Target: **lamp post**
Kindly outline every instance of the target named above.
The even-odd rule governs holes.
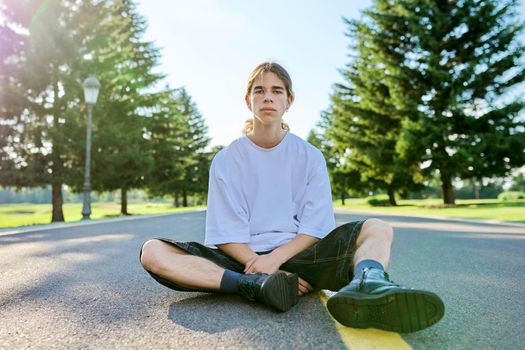
[[[91,142],[92,109],[97,100],[100,84],[94,75],[90,75],[83,83],[85,101],[88,106],[88,120],[87,125],[86,148],[85,178],[83,187],[84,193],[83,199],[82,220],[89,220],[91,213],[91,206],[90,193],[91,189],[90,178],[90,164]]]

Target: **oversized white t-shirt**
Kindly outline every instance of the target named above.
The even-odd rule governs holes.
[[[329,178],[324,157],[318,149],[295,135],[288,132],[280,143],[272,148],[262,148],[245,136],[234,141],[215,156],[210,169],[205,245],[211,247],[224,243],[247,243],[253,251],[259,252],[272,250],[290,241],[299,233],[307,234],[315,237],[322,238],[335,228],[335,223]]]

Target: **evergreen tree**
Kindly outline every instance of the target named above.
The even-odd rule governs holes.
[[[188,160],[185,150],[183,146],[184,141],[182,135],[187,126],[185,118],[180,114],[180,110],[176,100],[175,92],[167,88],[164,97],[158,105],[148,122],[148,135],[153,163],[150,174],[147,180],[147,186],[149,195],[154,196],[159,196],[170,195],[174,197],[174,205],[178,207],[177,198],[177,194],[180,189],[180,184],[184,175],[184,169]]]
[[[339,154],[339,165],[344,164],[355,173],[359,173],[359,181],[353,181],[349,185],[355,187],[386,190],[391,205],[396,205],[395,193],[401,191],[407,192],[418,188],[417,183],[423,180],[417,176],[417,167],[396,153],[396,144],[400,134],[402,117],[396,108],[391,96],[388,81],[390,72],[386,70],[380,56],[380,48],[371,44],[377,35],[382,31],[375,23],[345,21],[349,27],[348,36],[355,41],[351,49],[355,54],[352,61],[342,72],[345,83],[336,85],[332,98],[332,106],[324,118],[324,137],[332,141],[334,150]]]
[[[428,165],[426,173],[439,171],[444,204],[451,204],[455,202],[452,180],[459,175],[462,179],[502,176],[525,163],[525,135],[523,131],[524,121],[520,114],[524,106],[524,101],[518,98],[504,98],[506,93],[525,79],[525,68],[520,64],[525,48],[518,41],[518,36],[524,27],[516,18],[517,1],[481,1],[477,0],[449,1],[376,1],[376,9],[368,13],[382,28],[381,35],[376,36],[374,44],[381,49],[381,56],[387,70],[392,71],[390,90],[396,105],[405,115],[402,133],[397,146],[398,152]]]
[[[316,147],[323,153],[327,164],[327,169],[329,173],[332,192],[333,196],[341,200],[342,205],[345,205],[345,200],[349,194],[363,194],[367,189],[365,185],[361,180],[358,170],[349,168],[342,155],[333,145],[333,141],[326,136],[326,131],[330,122],[331,115],[327,113],[323,113],[321,119],[317,126],[319,130],[312,129],[307,137],[307,141]]]
[[[516,1],[488,1],[470,0],[456,1],[434,0],[376,0],[373,7],[365,12],[365,20],[353,22],[349,35],[358,42],[354,47],[358,54],[345,73],[351,84],[338,87],[334,95],[335,117],[332,127],[334,138],[340,136],[340,144],[347,142],[354,146],[348,149],[349,159],[356,165],[378,170],[363,174],[390,184],[389,177],[401,179],[397,186],[413,186],[407,180],[421,181],[418,168],[425,177],[439,171],[444,204],[454,204],[453,179],[458,176],[464,179],[507,175],[511,169],[525,164],[525,148],[524,121],[520,114],[524,106],[523,100],[516,98],[503,98],[508,91],[524,80],[525,70],[520,64],[525,48],[517,40],[524,26],[516,21]],[[401,177],[404,166],[411,178]]]
[[[62,201],[62,185],[69,182],[75,174],[71,160],[71,151],[79,147],[79,136],[83,129],[79,109],[82,88],[80,84],[83,71],[79,69],[82,60],[81,49],[85,37],[89,35],[91,23],[83,18],[85,13],[90,13],[94,6],[89,2],[79,3],[75,1],[59,0],[50,0],[45,2],[33,1],[7,2],[0,8],[6,22],[2,25],[1,48],[7,47],[6,52],[2,49],[0,78],[2,85],[1,101],[3,106],[0,108],[3,139],[2,152],[2,183],[19,187],[26,186],[44,186],[50,184],[52,188],[52,221],[63,221]]]
[[[10,78],[14,71],[20,69],[21,61],[21,53],[27,40],[27,36],[16,30],[15,26],[20,26],[27,27],[30,20],[30,9],[27,3],[21,2],[7,1],[0,4],[0,12],[6,19],[4,23],[0,23],[0,139],[0,184],[4,186],[15,185],[16,182],[12,175],[16,172],[16,163],[11,154],[13,152],[12,147],[17,141],[16,130],[16,126],[18,118],[22,113],[24,106],[22,94]]]
[[[184,175],[182,181],[182,189],[183,207],[189,206],[187,198],[189,193],[194,194],[201,194],[207,192],[208,184],[208,175],[210,163],[210,156],[205,150],[209,143],[208,130],[204,120],[197,107],[184,87],[180,88],[177,100],[180,110],[180,114],[184,117],[187,128],[183,129],[182,138],[184,141],[183,151],[184,149],[187,159],[189,160],[184,168]]]
[[[79,192],[82,188],[85,160],[86,111],[81,84],[88,74],[95,74],[101,82],[101,91],[93,114],[92,181],[94,190],[122,189],[121,213],[127,213],[127,190],[142,185],[152,163],[145,138],[146,114],[159,100],[158,94],[152,92],[155,84],[163,76],[153,73],[159,54],[150,44],[141,39],[146,23],[137,13],[133,2],[126,0],[103,2],[64,0],[51,0],[46,2],[28,1],[20,6],[15,3],[2,7],[8,25],[3,25],[0,38],[13,52],[7,58],[2,50],[0,80],[6,87],[0,95],[2,101],[0,130],[3,134],[0,156],[2,171],[0,178],[3,184],[19,186],[35,186],[52,185],[53,209],[52,221],[63,221],[61,184],[69,184]]]
[[[144,40],[143,35],[146,29],[146,22],[137,12],[133,1],[125,0],[118,0],[104,4],[106,19],[97,27],[94,39],[86,54],[90,59],[85,63],[100,79],[102,90],[93,117],[93,156],[92,176],[93,188],[98,191],[110,191],[121,189],[121,215],[127,215],[127,190],[143,187],[152,166],[152,160],[148,141],[145,137],[148,124],[148,118],[161,100],[162,94],[154,91],[155,86],[164,76],[153,71],[158,64],[159,52],[151,43]],[[81,183],[77,181],[76,190],[80,189]]]
[[[164,103],[164,108],[152,118],[151,137],[153,152],[155,161],[148,187],[151,194],[158,195],[172,195],[174,199],[174,205],[179,207],[179,198],[182,197],[183,206],[188,206],[188,198],[190,194],[197,195],[207,193],[208,171],[210,163],[210,154],[204,151],[209,142],[206,125],[202,116],[184,86],[173,93],[171,100]]]

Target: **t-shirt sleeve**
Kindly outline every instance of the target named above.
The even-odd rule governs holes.
[[[239,193],[229,188],[227,181],[224,175],[220,175],[216,164],[217,157],[215,157],[210,168],[208,197],[206,218],[205,245],[209,246],[226,243],[246,243],[250,242],[250,236],[248,216],[246,212],[240,204]]]
[[[319,238],[323,238],[335,228],[335,220],[332,201],[330,182],[325,160],[322,154],[319,151],[315,166],[311,169],[308,177],[306,190],[300,209],[299,224],[298,233],[304,233]]]

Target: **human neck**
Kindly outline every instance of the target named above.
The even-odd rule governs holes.
[[[286,134],[288,132],[280,127],[282,126],[280,124],[277,129],[274,125],[265,126],[255,124],[252,132],[247,135],[250,139],[253,142],[257,145],[264,148],[270,148],[274,147],[280,143]]]

